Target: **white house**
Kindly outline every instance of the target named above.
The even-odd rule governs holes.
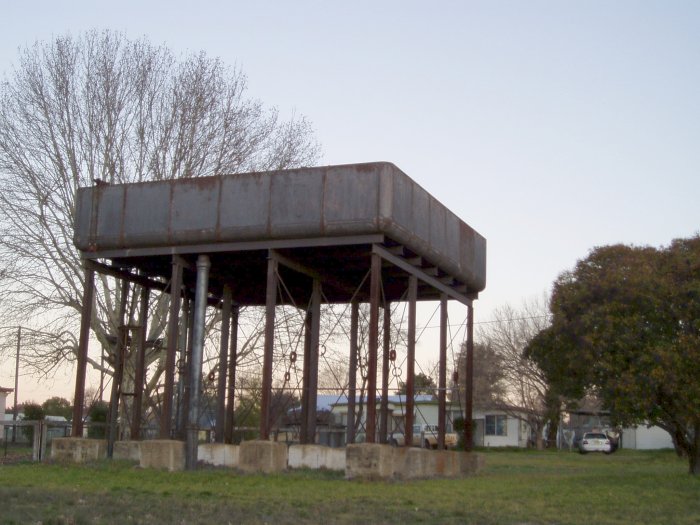
[[[473,411],[474,433],[474,445],[481,447],[526,447],[530,436],[530,426],[520,420],[500,410],[492,409],[475,409]],[[431,395],[417,395],[415,399],[414,422],[417,424],[438,425],[438,401]],[[406,408],[406,397],[402,395],[393,395],[388,397],[389,420],[388,427],[388,433],[404,431]],[[332,411],[335,423],[343,426],[347,425],[347,400],[343,400],[333,405]],[[446,432],[454,432],[454,420],[462,417],[462,410],[460,406],[448,404],[447,413]],[[364,430],[366,406],[361,423],[360,433]],[[381,399],[377,400],[377,417],[379,417]],[[375,427],[379,429],[379,420]]]
[[[473,434],[475,446],[492,447],[512,447],[527,448],[531,435],[531,430],[529,425],[524,421],[512,416],[501,410],[493,409],[473,409],[473,415],[474,429]]]

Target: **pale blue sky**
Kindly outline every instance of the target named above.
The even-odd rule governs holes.
[[[16,57],[16,47],[68,32],[75,34],[94,27],[122,30],[132,37],[146,36],[179,52],[204,50],[248,74],[250,94],[288,114],[294,111],[311,119],[324,150],[324,164],[386,160],[393,162],[488,239],[488,283],[476,306],[477,321],[488,321],[494,308],[508,301],[514,305],[548,290],[553,280],[595,246],[618,242],[659,245],[700,232],[700,1],[653,1],[309,2],[179,2],[81,2],[21,2],[0,0],[0,71],[7,72]],[[12,372],[1,362],[0,384],[11,382]]]

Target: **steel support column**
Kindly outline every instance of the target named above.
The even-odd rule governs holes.
[[[386,301],[384,305],[383,326],[383,340],[382,371],[381,399],[380,408],[380,429],[379,442],[383,444],[387,444],[388,428],[388,414],[389,372],[391,338],[390,336],[391,322],[390,303]]]
[[[193,335],[193,343],[189,374],[189,388],[188,423],[186,431],[186,469],[195,469],[197,465],[197,459],[200,394],[203,351],[205,332],[205,321],[208,293],[208,284],[210,261],[208,255],[199,255],[197,261],[197,276],[195,296]]]
[[[406,405],[405,440],[406,446],[412,446],[413,440],[413,430],[415,403],[415,358],[416,336],[416,313],[417,291],[417,277],[414,275],[410,275],[408,289],[408,316],[407,339],[407,361],[406,384]]]
[[[464,442],[465,450],[472,450],[473,446],[473,362],[474,344],[473,331],[474,317],[473,304],[468,305],[467,322],[467,341],[465,371],[465,391]]]
[[[142,401],[145,377],[145,359],[147,335],[149,289],[145,287],[141,287],[140,302],[138,340],[134,385],[133,410],[131,428],[131,440],[140,440],[140,435],[142,412]]]
[[[178,347],[179,358],[177,361],[178,381],[174,436],[178,439],[185,440],[185,430],[187,422],[187,407],[188,378],[189,356],[191,355],[192,341],[192,330],[194,310],[193,301],[189,299],[185,293],[183,300],[180,318],[180,327]]]
[[[379,255],[373,252],[371,256],[370,289],[370,309],[368,351],[368,362],[367,366],[368,374],[367,399],[366,436],[366,442],[371,443],[376,443],[376,402],[377,392],[376,388],[377,374],[378,343],[379,321],[379,308],[381,284],[381,259]]]
[[[447,350],[447,330],[448,314],[447,310],[448,302],[446,294],[442,294],[440,301],[440,333],[439,362],[438,423],[438,449],[445,449],[446,418],[446,372]]]
[[[223,295],[220,346],[218,369],[219,373],[218,377],[217,392],[217,411],[215,427],[215,441],[218,443],[224,443],[224,432],[226,409],[226,393],[228,366],[229,338],[232,301],[232,294],[231,289],[228,285],[224,285]]]
[[[238,330],[240,307],[235,304],[232,309],[232,313],[230,337],[230,350],[228,362],[228,379],[227,400],[225,424],[225,443],[233,444],[234,422],[234,409],[235,397],[236,375],[238,335]]]
[[[355,417],[356,395],[357,389],[356,382],[358,354],[359,306],[358,301],[354,299],[351,303],[350,351],[349,361],[348,398],[346,438],[346,443],[350,444],[355,442]]]
[[[165,368],[164,390],[162,408],[160,423],[160,439],[171,439],[173,392],[178,336],[179,314],[180,310],[183,267],[178,257],[173,257],[171,278],[170,285],[170,303],[167,333],[167,350]]]
[[[120,299],[117,326],[117,339],[114,354],[114,368],[110,400],[109,413],[109,423],[107,447],[107,457],[112,459],[114,443],[118,438],[118,416],[121,397],[125,356],[128,338],[128,329],[125,325],[125,317],[129,291],[129,282],[123,279],[120,294]]]
[[[321,282],[315,279],[313,283],[311,302],[311,321],[310,356],[309,363],[310,367],[309,372],[307,424],[308,423],[307,438],[311,444],[315,443],[316,431],[317,407],[318,370],[320,347],[320,317],[321,295]]]
[[[270,418],[270,410],[272,390],[272,376],[275,318],[275,314],[277,295],[277,289],[278,277],[277,275],[278,263],[271,253],[268,257],[266,292],[266,311],[263,370],[261,409],[260,428],[260,440],[269,440],[270,427],[271,425]]]
[[[83,431],[83,415],[88,346],[93,302],[94,298],[94,279],[95,273],[93,269],[89,268],[85,268],[84,273],[84,279],[81,318],[77,365],[75,387],[72,426],[72,437],[82,437]]]
[[[312,346],[311,342],[312,316],[311,307],[305,312],[304,325],[304,347],[302,377],[302,392],[300,416],[300,444],[310,444],[308,433],[309,427],[308,423],[309,419],[309,407],[310,381],[309,376],[310,372],[311,350]]]

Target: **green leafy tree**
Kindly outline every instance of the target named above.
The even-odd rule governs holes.
[[[23,420],[28,421],[39,421],[44,419],[45,414],[42,406],[34,402],[28,402],[23,404],[22,410],[24,414]],[[23,428],[23,432],[31,444],[34,434],[34,426],[27,426]]]
[[[414,390],[416,394],[428,394],[435,395],[437,389],[437,385],[432,377],[422,372],[420,372],[414,376]],[[404,381],[400,381],[398,391],[397,389],[397,394],[404,395],[406,394],[406,385]]]
[[[555,283],[551,300],[552,326],[538,335],[527,350],[550,375],[557,378],[558,387],[573,398],[591,389],[601,398],[617,423],[624,425],[647,423],[660,426],[670,433],[678,450],[688,458],[690,473],[700,475],[700,236],[675,241],[669,246],[661,249],[615,245],[595,249],[571,271],[563,273]]]
[[[61,397],[55,396],[46,400],[42,405],[43,410],[45,415],[56,416],[62,416],[70,420],[72,416],[72,405],[70,401]]]
[[[109,405],[103,401],[95,401],[88,411],[88,417],[91,424],[88,428],[88,438],[103,439],[106,435],[106,426],[109,410]]]

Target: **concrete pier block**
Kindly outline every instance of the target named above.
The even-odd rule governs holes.
[[[128,440],[130,441],[116,441],[114,444],[113,455],[113,459],[124,460],[140,463],[141,455],[140,447],[142,442]]]
[[[106,458],[107,444],[106,440],[99,439],[77,438],[67,437],[69,438],[53,438],[51,445],[51,458],[60,461],[69,461],[79,463],[98,460]]]
[[[140,467],[149,468],[166,469],[170,471],[176,471],[183,470],[185,466],[185,444],[183,441],[169,440],[152,440],[141,442],[140,449],[141,453],[140,462]]]
[[[370,480],[387,479],[393,478],[394,470],[394,448],[388,445],[384,445],[371,443],[363,443],[361,444],[351,444],[346,447],[346,464],[345,475],[347,479],[366,479]]]
[[[332,448],[320,445],[290,445],[288,452],[288,464],[289,468],[296,468],[325,469],[343,471],[346,466],[346,456],[344,448]]]
[[[283,443],[259,440],[241,442],[239,452],[239,468],[245,472],[258,473],[269,473],[280,472],[286,470],[287,466],[288,453],[287,446]]]
[[[240,449],[238,445],[214,443],[207,443],[198,445],[198,459],[204,463],[216,466],[221,466],[235,468],[239,466]]]

